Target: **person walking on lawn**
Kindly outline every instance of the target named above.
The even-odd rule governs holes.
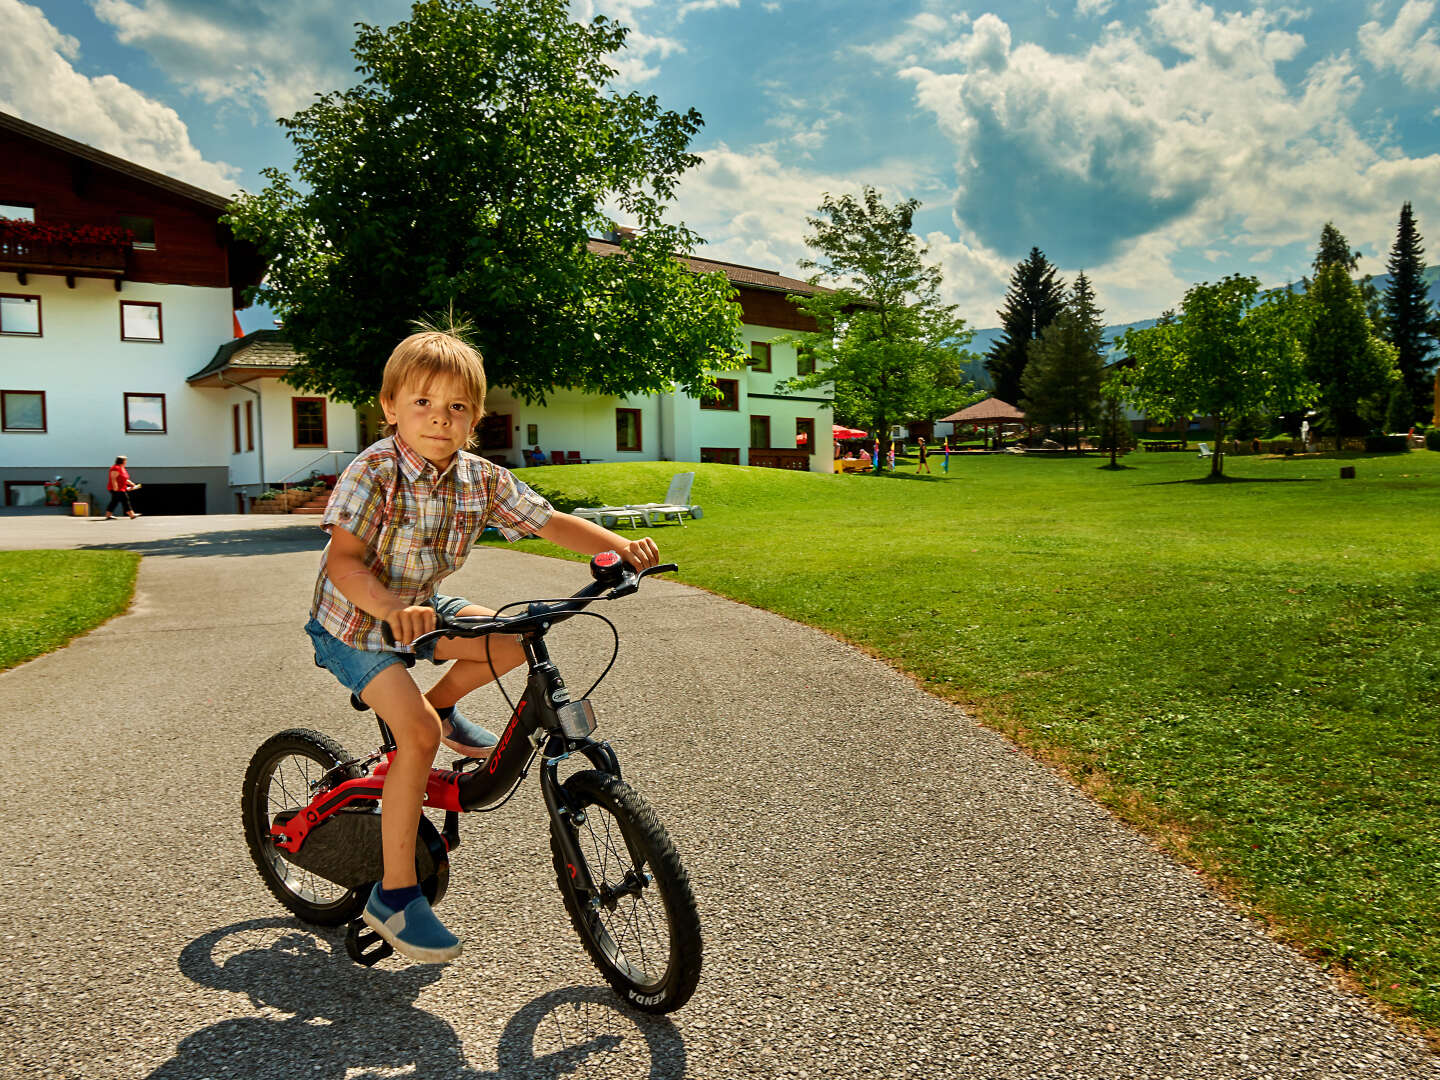
[[[118,508],[123,509],[127,516],[131,519],[141,516],[134,511],[130,503],[129,492],[142,486],[132,481],[126,467],[127,456],[121,455],[116,457],[115,462],[108,471],[107,488],[111,496],[103,520],[114,520],[114,511]]]
[[[926,439],[922,436],[917,436],[917,448],[918,462],[916,468],[916,473],[924,472],[930,475],[931,471],[928,461],[928,449],[926,443]]]

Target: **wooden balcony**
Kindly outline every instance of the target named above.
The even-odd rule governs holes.
[[[120,280],[126,273],[128,249],[107,245],[85,244],[42,244],[14,241],[0,241],[0,271],[17,273],[25,285],[27,273],[63,275],[72,286],[74,277],[94,277]]]

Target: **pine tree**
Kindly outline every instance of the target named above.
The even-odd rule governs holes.
[[[1383,411],[1392,384],[1400,379],[1395,366],[1395,349],[1375,335],[1367,315],[1362,294],[1343,264],[1333,263],[1321,267],[1305,298],[1309,311],[1308,334],[1305,343],[1305,375],[1317,387],[1322,419],[1336,438],[1336,450],[1342,449],[1344,437],[1362,432],[1369,411]]]
[[[1057,277],[1057,270],[1037,247],[1033,247],[1028,257],[1016,266],[1012,273],[1004,306],[999,313],[1004,334],[990,349],[984,364],[994,383],[994,397],[1015,404],[1021,395],[1021,379],[1028,361],[1028,347],[1059,315],[1065,305],[1064,282]]]
[[[1389,282],[1384,297],[1385,337],[1397,349],[1397,360],[1409,397],[1412,413],[1405,426],[1414,420],[1428,418],[1430,411],[1424,404],[1431,400],[1432,354],[1434,347],[1432,312],[1424,276],[1426,267],[1420,234],[1414,220],[1411,204],[1408,200],[1401,209],[1396,238],[1387,263]]]
[[[1349,272],[1354,273],[1358,266],[1360,252],[1349,247],[1348,241],[1332,222],[1327,222],[1322,229],[1316,257],[1313,263],[1313,268],[1317,274],[1324,266],[1337,264],[1345,267]]]
[[[1103,368],[1103,325],[1093,289],[1082,271],[1078,276],[1061,313],[1028,347],[1029,361],[1021,377],[1022,407],[1030,420],[1045,424],[1061,425],[1062,444],[1068,448],[1069,431],[1073,426],[1078,436],[1100,411]]]

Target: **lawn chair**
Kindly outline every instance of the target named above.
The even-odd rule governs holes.
[[[670,518],[684,527],[684,518],[687,514],[693,519],[697,520],[703,516],[701,508],[691,503],[690,498],[695,474],[691,471],[674,475],[667,490],[665,501],[661,503],[633,504],[628,508],[645,512],[647,516],[647,525]]]
[[[574,516],[593,521],[605,528],[611,529],[621,527],[621,522],[629,522],[624,527],[638,528],[651,526],[651,521],[647,511],[638,507],[626,506],[604,506],[602,507],[576,507],[569,512]]]
[[[557,450],[551,451],[550,460],[551,465],[561,465],[565,464],[564,452]]]
[[[1198,456],[1202,459],[1207,459],[1213,457],[1213,452],[1204,441],[1197,444],[1198,448]]]
[[[567,464],[581,464],[581,453],[575,450],[571,450],[566,453]]]

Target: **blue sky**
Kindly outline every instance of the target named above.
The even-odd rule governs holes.
[[[1196,0],[1052,0],[1048,3],[914,0],[571,0],[577,18],[605,12],[633,28],[629,46],[616,60],[619,87],[653,93],[670,109],[699,108],[707,123],[694,147],[706,162],[683,183],[674,213],[705,236],[709,256],[796,273],[807,223],[824,192],[858,191],[863,183],[924,203],[915,228],[945,272],[947,293],[974,327],[993,327],[1010,269],[1034,244],[1069,276],[1085,268],[1111,323],[1144,318],[1176,304],[1188,285],[1239,271],[1275,285],[1305,272],[1322,224],[1332,219],[1363,254],[1360,270],[1382,273],[1401,202],[1411,200],[1435,261],[1440,261],[1440,34],[1435,0],[1298,4],[1201,3]],[[294,160],[274,120],[353,78],[351,23],[400,20],[409,4],[383,0],[0,0],[0,109],[224,194],[260,187],[259,169]]]

